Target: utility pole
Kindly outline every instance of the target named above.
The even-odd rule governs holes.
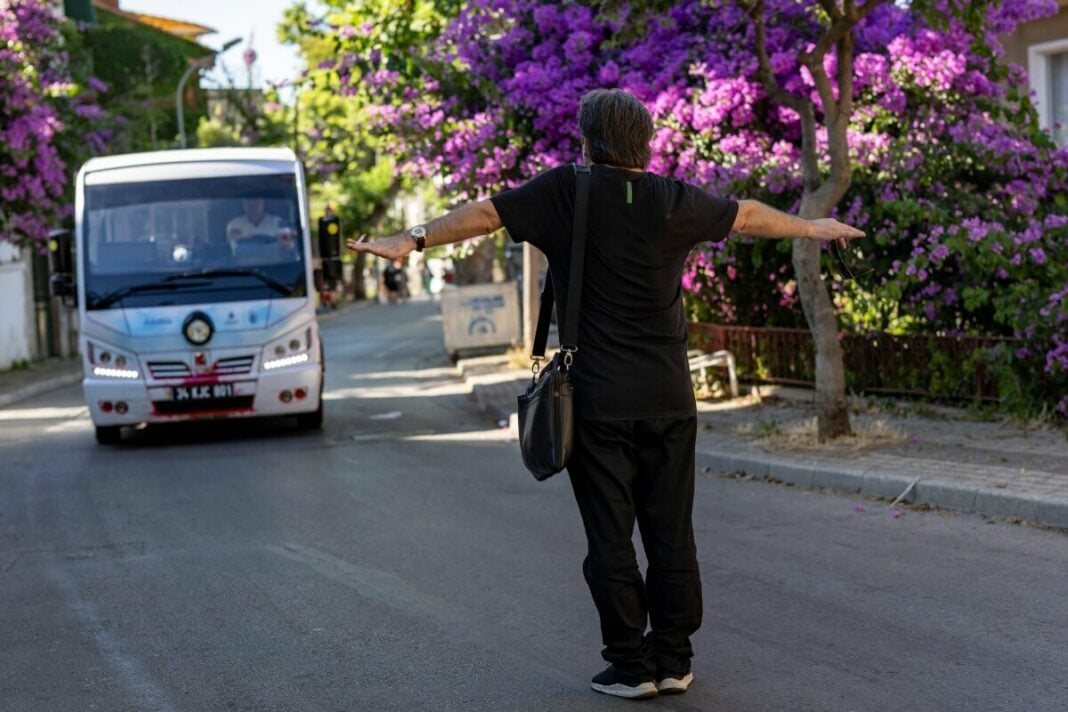
[[[194,72],[213,66],[216,57],[240,42],[240,38],[236,38],[227,42],[217,51],[193,61],[183,74],[179,80],[175,96],[177,125],[180,147],[184,149],[187,145],[184,122],[184,88],[187,81]]]

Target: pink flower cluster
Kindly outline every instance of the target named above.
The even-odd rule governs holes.
[[[105,90],[103,83],[90,77],[87,93],[73,81],[60,30],[63,19],[46,0],[10,0],[0,4],[0,202],[0,240],[35,245],[42,249],[49,230],[57,226],[70,213],[68,163],[63,159],[76,151],[102,150],[109,136],[103,125],[103,110],[93,101],[93,93]]]

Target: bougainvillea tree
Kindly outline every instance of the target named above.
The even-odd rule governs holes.
[[[411,172],[435,176],[445,192],[458,199],[490,193],[579,155],[575,116],[579,97],[596,86],[619,86],[644,99],[657,121],[652,170],[706,186],[720,193],[757,198],[796,211],[825,184],[839,215],[869,231],[853,258],[864,264],[864,278],[828,280],[846,327],[1007,335],[1021,340],[1006,357],[1022,396],[1068,409],[1068,257],[1065,154],[1038,128],[1021,69],[1007,66],[998,39],[1021,23],[1056,12],[1054,0],[1021,0],[1014,2],[797,0],[551,3],[534,0],[478,0],[464,4],[432,42],[383,52],[376,44],[379,26],[337,23],[338,80],[369,97],[378,126]],[[694,292],[693,308],[723,323],[800,324],[798,282],[787,245],[731,239],[696,254],[684,284]],[[836,165],[848,168],[850,181],[831,181]],[[849,154],[832,147],[844,133]]]
[[[2,0],[0,4],[0,240],[42,248],[50,229],[57,227],[70,211],[70,162],[77,157],[103,150],[109,135],[104,114],[95,101],[97,93],[107,88],[97,80],[86,76],[84,83],[77,81],[70,67],[68,46],[77,41],[74,29],[45,0]]]

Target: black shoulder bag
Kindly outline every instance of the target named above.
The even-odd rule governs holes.
[[[518,396],[518,423],[520,447],[524,464],[537,480],[544,480],[564,469],[572,452],[573,440],[573,388],[569,375],[577,349],[577,333],[581,298],[587,210],[589,198],[590,167],[573,165],[576,175],[576,200],[573,224],[571,258],[568,285],[568,301],[560,350],[544,368],[539,368],[545,352],[554,297],[551,275],[547,278],[540,300],[539,315],[532,351],[533,377],[526,393]]]

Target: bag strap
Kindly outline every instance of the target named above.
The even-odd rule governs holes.
[[[589,166],[572,164],[576,177],[576,200],[572,231],[572,245],[569,275],[568,302],[561,341],[561,351],[565,352],[564,367],[570,367],[573,361],[573,354],[578,350],[577,335],[582,286],[582,279],[585,251],[585,243],[591,171]],[[551,273],[547,278],[540,298],[539,315],[531,354],[536,374],[539,359],[544,358],[552,309],[555,299]]]

